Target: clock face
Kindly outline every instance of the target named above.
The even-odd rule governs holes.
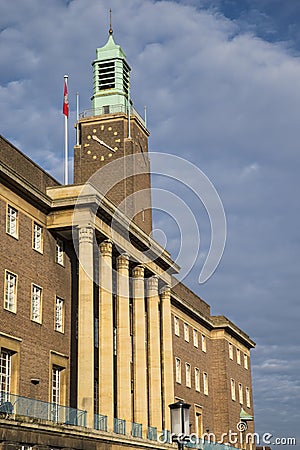
[[[101,125],[96,128],[96,127],[89,131],[89,133],[86,138],[86,142],[84,145],[85,150],[87,155],[94,160],[104,161],[110,159],[113,155],[113,153],[118,152],[121,140],[118,136],[118,131],[114,130],[112,126],[105,127],[105,125]],[[105,135],[109,134],[111,137],[109,141],[113,142],[112,147],[105,142],[102,137],[106,131]],[[95,145],[91,145],[93,142],[97,143],[96,145],[99,146],[99,150],[97,149]],[[101,150],[100,156],[98,151]]]

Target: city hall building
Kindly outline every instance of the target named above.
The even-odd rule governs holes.
[[[211,316],[209,305],[174,277],[180,270],[167,251],[150,237],[152,228],[150,166],[148,155],[148,131],[145,122],[134,109],[129,94],[130,69],[123,51],[115,42],[111,30],[105,47],[98,48],[93,66],[93,93],[91,110],[82,113],[77,123],[77,141],[74,151],[74,184],[62,185],[0,135],[0,290],[2,297],[0,308],[0,449],[67,449],[164,448],[176,445],[167,442],[171,427],[169,405],[179,400],[190,404],[190,432],[199,435],[213,433],[217,439],[230,430],[236,431],[241,415],[250,418],[253,414],[250,351],[255,345],[246,333],[224,316]],[[249,430],[253,430],[253,422],[249,422]]]

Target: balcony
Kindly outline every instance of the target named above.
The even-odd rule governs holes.
[[[127,115],[128,111],[125,105],[120,104],[118,105],[112,105],[96,108],[85,110],[79,114],[79,119],[82,119],[101,115],[122,113]],[[139,122],[146,128],[146,122],[136,110],[132,105],[130,109],[132,116],[136,117]]]
[[[33,399],[4,392],[0,392],[0,413],[5,414],[6,417],[13,414],[13,415],[22,416],[54,422],[62,424],[85,427],[86,425],[86,411],[84,411],[69,407],[56,404]]]

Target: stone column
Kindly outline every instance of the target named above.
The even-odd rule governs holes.
[[[129,297],[129,258],[127,254],[122,254],[117,259],[117,415],[119,419],[124,419],[130,423],[132,421],[131,402],[131,369],[130,365],[131,361],[131,349],[130,326]]]
[[[134,421],[143,425],[143,434],[145,438],[147,434],[148,418],[148,410],[147,405],[148,401],[147,394],[147,365],[146,346],[145,342],[146,338],[145,307],[144,270],[144,266],[136,266],[133,270],[133,344],[134,348],[133,352],[134,358]]]
[[[171,291],[169,286],[165,286],[161,291],[161,309],[162,331],[162,382],[163,404],[163,428],[171,431],[171,424],[169,404],[174,403],[174,385],[173,362],[172,335],[171,308]]]
[[[94,427],[94,320],[93,297],[93,241],[94,231],[92,227],[84,227],[79,229],[79,275],[78,298],[78,387],[77,402],[78,408],[87,411],[87,427]]]
[[[107,423],[108,431],[113,431],[114,407],[114,378],[113,355],[113,307],[112,284],[112,241],[106,240],[99,245],[100,252],[99,277],[99,413],[107,416]]]
[[[162,423],[161,380],[161,362],[160,339],[160,320],[159,305],[158,282],[158,278],[155,275],[147,280],[147,291],[148,313],[148,379],[149,401],[149,425],[153,427],[157,427],[158,431],[162,430]]]

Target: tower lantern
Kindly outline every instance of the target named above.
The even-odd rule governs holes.
[[[126,55],[120,46],[116,44],[113,37],[112,28],[110,28],[109,37],[106,44],[96,50],[96,58],[93,62],[93,86],[92,107],[95,115],[107,114],[119,112],[127,113],[128,109],[130,78],[130,68],[126,60]]]

